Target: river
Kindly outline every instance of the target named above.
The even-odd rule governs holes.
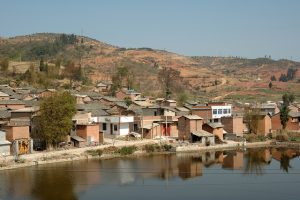
[[[299,199],[300,173],[300,166],[299,151],[291,149],[250,149],[246,151],[233,151],[198,153],[173,154],[161,155],[153,155],[135,158],[128,158],[105,160],[94,159],[29,167],[12,170],[0,171],[0,200],[23,199],[57,200],[90,200],[94,199],[115,200],[119,199],[126,200],[141,199],[146,200],[169,199],[173,200],[202,199],[252,199],[281,199]]]

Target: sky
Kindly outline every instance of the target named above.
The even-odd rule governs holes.
[[[162,49],[189,56],[238,56],[252,58],[270,56],[274,59],[290,59],[300,61],[300,0],[295,0],[0,0],[0,37],[7,37],[42,32],[71,33],[88,36],[106,43],[122,47],[131,48],[147,47],[157,49]]]

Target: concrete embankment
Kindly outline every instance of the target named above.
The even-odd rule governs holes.
[[[225,144],[220,144],[212,146],[208,146],[192,145],[180,146],[176,148],[176,152],[189,152],[204,151],[223,150],[227,150],[241,148],[253,148],[266,147],[270,147],[271,143],[271,141],[268,141],[264,142],[247,143],[239,142],[232,142]]]
[[[62,162],[73,161],[92,158],[93,157],[85,153],[90,150],[94,150],[103,149],[111,147],[115,147],[120,148],[126,146],[131,146],[133,145],[137,147],[143,146],[149,144],[154,144],[158,141],[150,140],[140,140],[138,141],[115,141],[112,143],[104,145],[88,147],[72,149],[67,149],[55,151],[43,152],[39,152],[31,154],[21,155],[18,158],[18,162],[14,162],[16,158],[14,156],[0,157],[0,170],[12,169],[30,166],[46,164],[53,163]],[[109,154],[111,155],[104,155],[100,158],[107,159],[112,158],[117,156]]]

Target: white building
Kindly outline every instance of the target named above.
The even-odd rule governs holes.
[[[212,119],[220,119],[222,117],[230,117],[232,113],[232,106],[230,105],[218,105],[214,106],[211,106],[212,112]]]
[[[132,116],[105,116],[101,117],[97,117],[97,119],[94,119],[95,121],[100,123],[100,131],[103,131],[104,134],[115,135],[120,136],[124,136],[129,134],[130,132],[130,124],[134,122],[134,117]]]

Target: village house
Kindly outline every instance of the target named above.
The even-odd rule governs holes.
[[[169,107],[176,107],[177,106],[177,102],[174,100],[165,100],[163,103],[164,106]]]
[[[141,93],[137,92],[132,89],[122,89],[118,91],[117,91],[115,95],[117,97],[115,98],[122,99],[130,99],[131,101],[135,101],[137,99],[141,97]]]
[[[16,124],[8,124],[3,127],[6,133],[6,136],[7,140],[13,144],[11,147],[11,152],[17,152],[17,154],[27,154],[32,152],[33,145],[32,141],[30,137],[29,127],[28,125]]]
[[[12,110],[5,108],[0,108],[0,128],[4,125],[8,123],[10,119],[11,115],[10,111]]]
[[[294,112],[290,111],[288,115],[288,119],[286,127],[286,130],[291,131],[300,131],[300,112]],[[272,129],[274,131],[278,131],[282,129],[282,127],[280,117],[280,113],[276,113],[278,114],[273,115],[271,119]]]
[[[261,113],[258,115],[257,124],[257,129],[256,131],[257,135],[267,136],[270,132],[271,133],[272,128],[271,115],[268,113]]]
[[[111,82],[106,82],[103,81],[99,82],[96,86],[96,91],[100,92],[101,93],[105,93],[109,92],[110,88],[111,88],[112,84]]]
[[[132,116],[125,116],[119,115],[121,116],[108,116],[98,117],[96,122],[100,124],[100,132],[101,130],[104,134],[105,135],[110,136],[108,135],[115,136],[125,136],[129,134],[130,132],[130,123],[131,125],[134,121],[134,117]]]
[[[196,115],[186,115],[178,118],[178,131],[179,131],[178,135],[178,139],[192,141],[192,137],[191,133],[194,131],[202,130],[203,120],[202,118]]]
[[[19,100],[0,100],[0,108],[8,108],[12,110],[21,109],[21,108],[25,108],[25,103]]]
[[[227,117],[232,115],[232,107],[231,105],[224,102],[210,102],[206,104],[201,104],[194,106],[191,107],[192,116],[193,115],[197,115],[203,118],[204,122],[220,122],[220,118],[223,117]]]
[[[93,145],[97,145],[100,143],[99,130],[99,124],[77,124],[76,127],[76,136],[80,136],[79,137],[84,139],[85,141],[85,145],[89,145],[87,146]],[[102,142],[104,141],[102,140],[101,140]],[[72,139],[72,136],[71,137]]]
[[[204,125],[203,123],[202,129],[216,136],[221,140],[223,141],[224,139],[223,133],[224,135],[223,125],[220,123],[205,123]]]
[[[245,126],[243,122],[243,117],[241,116],[231,116],[227,117],[222,117],[221,119],[221,123],[222,123],[224,127],[223,128],[227,133],[225,134],[233,134],[239,137],[243,137],[244,129],[245,131]]]
[[[6,132],[0,130],[0,155],[4,156],[9,155],[10,155],[10,148],[11,142],[7,141],[6,136]]]
[[[46,98],[54,95],[56,91],[56,89],[44,89],[42,90],[38,90],[36,93],[36,94],[39,99]]]

